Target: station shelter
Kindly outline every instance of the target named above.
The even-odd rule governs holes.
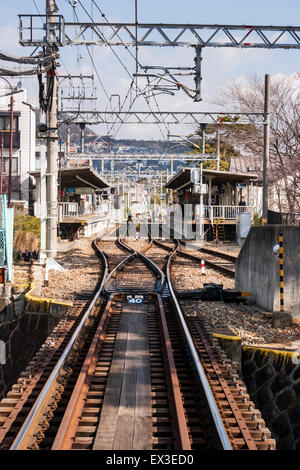
[[[67,238],[73,240],[81,234],[88,236],[102,231],[108,225],[108,206],[101,195],[102,190],[110,186],[108,182],[98,173],[92,167],[77,167],[79,168],[61,169],[58,173],[58,211],[59,235],[63,238]],[[35,178],[36,183],[33,195],[34,201],[34,216],[42,218],[45,211],[46,183],[46,177],[45,172],[39,170],[28,173]]]
[[[257,209],[253,204],[254,199],[253,194],[254,189],[253,184],[257,179],[257,175],[253,174],[231,173],[232,172],[203,169],[202,189],[203,201],[203,218],[205,238],[208,240],[216,239],[223,240],[234,240],[236,235],[237,214],[244,212],[251,213],[251,221]],[[187,167],[182,169],[165,184],[166,189],[174,191],[174,203],[179,203],[182,207],[186,204],[192,204],[192,223],[196,223],[197,213],[196,208],[200,203],[200,187],[191,182],[191,173],[192,167]],[[243,197],[243,205],[240,205]]]

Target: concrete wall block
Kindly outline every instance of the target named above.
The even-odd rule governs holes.
[[[267,311],[273,312],[280,309],[280,281],[279,261],[278,257],[273,254],[273,248],[278,242],[279,233],[283,233],[284,261],[284,288],[285,310],[292,313],[300,313],[300,297],[298,293],[300,285],[300,227],[273,225],[267,225],[263,226],[253,226],[250,231],[246,240],[240,252],[236,265],[236,289],[244,291],[249,291],[253,294],[249,300]]]
[[[296,450],[300,448],[300,371],[300,365],[293,364],[291,357],[286,357],[286,354],[274,353],[271,351],[256,349],[245,349],[242,355],[242,369],[243,379],[246,384],[248,392],[252,400],[261,412],[262,416],[276,441],[276,448],[279,450]]]
[[[11,387],[16,381],[20,374],[26,367],[35,353],[43,343],[59,320],[50,315],[41,315],[34,313],[33,314],[27,313],[14,320],[4,324],[0,324],[0,340],[4,341],[6,346],[6,363],[0,366],[0,398],[4,397]]]

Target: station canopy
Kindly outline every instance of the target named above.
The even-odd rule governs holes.
[[[61,179],[61,187],[64,188],[72,187],[76,188],[83,187],[95,189],[107,188],[111,185],[97,172],[93,168],[89,167],[77,167],[79,168],[63,169],[58,172],[58,175]],[[28,173],[35,178],[40,178],[40,170],[34,171]]]
[[[211,170],[207,169],[203,169],[203,176],[207,177],[207,178],[211,177],[212,183],[216,185],[230,183],[234,184],[239,183],[244,183],[249,184],[249,182],[257,180],[257,175],[255,174],[231,173],[233,172]],[[190,174],[193,167],[187,167],[189,168],[184,168],[178,173],[174,176],[165,184],[165,188],[169,189],[176,190],[189,185],[189,182],[192,185],[190,178]]]

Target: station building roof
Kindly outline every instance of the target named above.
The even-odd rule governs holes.
[[[226,172],[228,171],[220,171],[205,169],[203,169],[203,176],[211,177],[213,184],[226,184],[227,182],[235,184],[236,183],[248,183],[251,181],[257,180],[257,175],[248,173],[249,174]],[[190,174],[193,167],[185,167],[178,173],[174,176],[165,184],[165,188],[176,190],[188,185],[189,183],[192,184],[190,181]]]
[[[79,168],[63,169],[60,171],[61,177],[61,184],[62,188],[67,187],[89,187],[95,189],[107,188],[111,185],[96,171],[91,167],[77,167]],[[40,178],[40,171],[36,170],[28,173],[35,178]]]

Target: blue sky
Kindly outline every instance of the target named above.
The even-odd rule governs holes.
[[[187,0],[184,2],[177,0],[139,0],[139,17],[141,21],[150,22],[178,22],[221,23],[232,24],[236,23],[277,24],[287,24],[300,25],[300,5],[299,0],[288,0],[284,2],[281,0],[253,0],[246,2],[234,0]],[[98,4],[110,18],[118,18],[118,20],[127,21],[132,20],[134,12],[134,0],[99,0]],[[14,19],[14,15],[18,13],[32,13],[36,11],[32,0],[12,0],[5,3],[10,19]],[[66,0],[56,0],[61,11],[68,11],[68,6]],[[44,8],[45,0],[36,0],[36,3],[41,12]],[[91,0],[83,0],[84,5],[91,11]],[[2,16],[1,25],[5,22]]]
[[[296,25],[300,25],[300,0],[253,0],[246,2],[234,0],[179,0],[139,0],[139,22],[219,24]],[[203,78],[202,84],[203,102],[199,104],[194,103],[181,92],[172,97],[159,96],[159,108],[165,110],[211,109],[215,94],[226,81],[234,80],[241,76],[254,73],[261,77],[267,72],[273,76],[280,73],[290,75],[300,70],[300,51],[286,51],[215,49],[207,48],[203,54],[202,68]],[[18,46],[17,28],[18,24],[17,13],[37,13],[33,0],[11,0],[5,3],[5,14],[0,16],[1,50],[8,51],[18,54],[29,54],[33,49]],[[96,65],[108,95],[119,93],[121,98],[125,96],[130,79],[108,48],[95,47],[93,53]],[[166,48],[143,48],[140,53],[141,62],[145,64],[193,65],[193,50]],[[132,22],[134,18],[134,0],[98,0],[98,4],[111,22]],[[90,61],[84,48],[67,47],[61,50],[61,73],[76,72],[79,54],[82,56],[80,68],[83,72],[91,72]],[[136,128],[123,127],[118,135],[120,137],[161,137],[159,130],[151,127]],[[66,21],[73,21],[72,10],[67,0],[57,0],[60,11],[65,17]],[[117,52],[130,71],[134,73],[135,65],[128,53],[119,47]],[[30,96],[36,100],[36,79],[27,79],[22,83],[28,87]],[[92,0],[81,0],[97,22],[102,20],[95,7],[91,8]],[[100,86],[98,85],[99,108],[104,109],[107,100]],[[81,21],[88,20],[79,4],[75,9]],[[43,12],[46,0],[35,0],[38,9]],[[138,103],[139,109],[143,109],[143,103]],[[106,133],[103,127],[99,132]]]

